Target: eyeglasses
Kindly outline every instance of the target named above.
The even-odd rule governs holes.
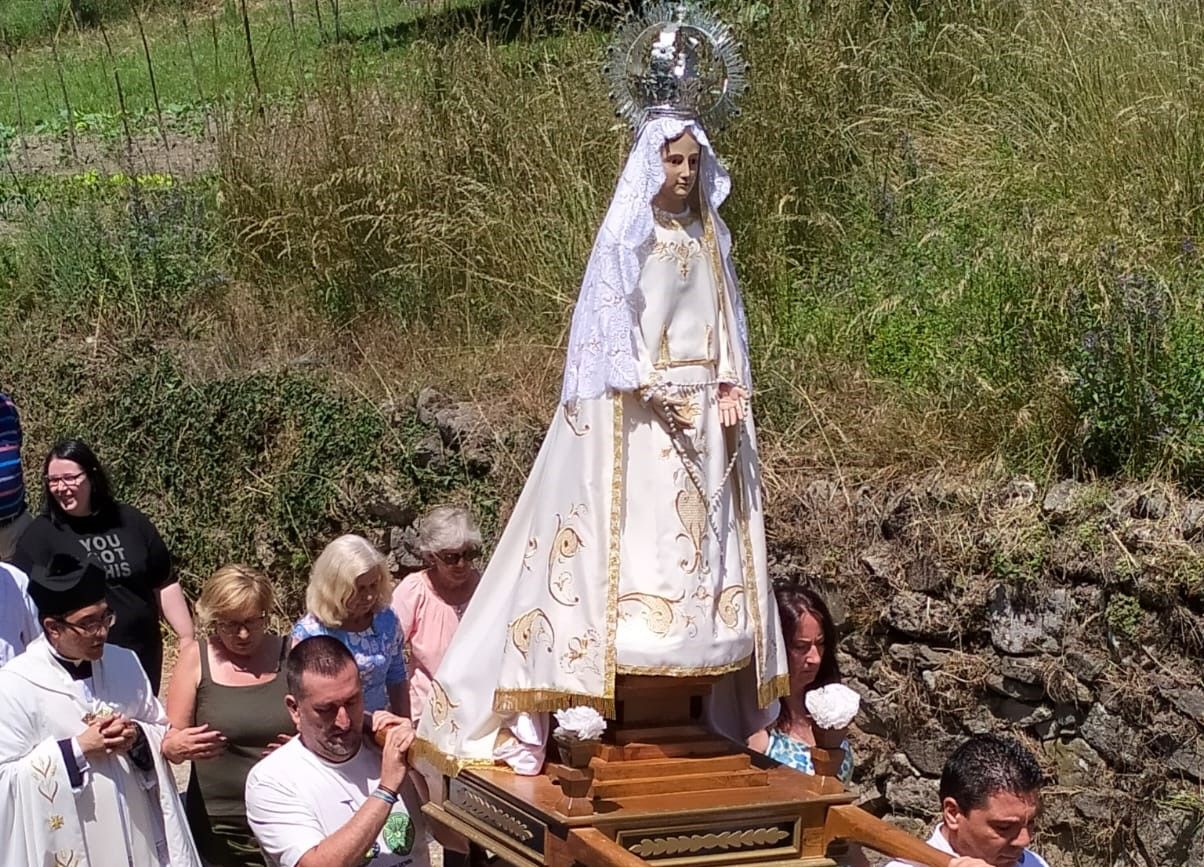
[[[83,634],[95,637],[111,629],[116,622],[117,616],[111,612],[97,619],[76,623],[63,619],[58,619],[59,623]]]
[[[434,556],[446,565],[453,566],[459,565],[462,561],[474,561],[480,554],[480,550],[474,547],[470,547],[459,551],[451,551],[437,552]]]
[[[238,635],[245,629],[249,634],[265,627],[268,618],[266,614],[261,615],[241,621],[218,620],[214,622],[215,629],[219,632],[230,635]]]
[[[58,476],[45,476],[46,485],[51,488],[60,487],[64,487],[73,488],[78,486],[87,475],[86,471],[72,474],[66,474]]]

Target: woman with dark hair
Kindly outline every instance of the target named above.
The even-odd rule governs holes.
[[[804,587],[778,585],[774,590],[783,634],[786,640],[790,683],[790,693],[781,699],[778,719],[767,729],[756,733],[747,741],[750,747],[804,773],[815,774],[811,751],[817,743],[805,702],[806,694],[813,689],[840,682],[841,678],[836,654],[837,634],[834,622],[826,605],[819,595]],[[851,750],[846,739],[840,746],[845,755],[837,775],[845,783],[851,778],[853,763]]]
[[[135,651],[156,694],[159,688],[163,650],[159,619],[164,617],[179,636],[181,649],[192,643],[195,635],[187,601],[172,572],[171,557],[157,529],[142,512],[113,498],[107,474],[90,447],[79,439],[66,439],[53,446],[43,464],[43,505],[41,515],[28,527],[19,540],[13,562],[24,571],[46,565],[55,553],[63,552],[86,557],[104,569],[108,586],[108,602],[117,619],[109,634],[108,641]]]

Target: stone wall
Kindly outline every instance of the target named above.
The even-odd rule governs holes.
[[[1008,731],[1029,742],[1049,775],[1037,848],[1054,865],[1204,866],[1204,558],[1204,502],[1179,497],[1173,490],[1062,482],[1043,492],[1029,480],[965,483],[938,476],[883,488],[849,487],[825,479],[804,484],[799,495],[779,495],[772,526],[775,578],[813,585],[828,597],[843,631],[840,659],[847,682],[863,696],[863,711],[852,737],[858,761],[856,776],[865,806],[918,833],[932,822],[937,806],[937,782],[945,757],[968,733]]]
[[[1036,849],[1055,867],[1204,867],[1204,500],[1187,498],[1168,486],[1061,482],[1044,490],[1028,479],[969,478],[945,473],[866,486],[828,478],[809,479],[771,466],[767,526],[774,579],[807,583],[825,595],[841,628],[840,660],[847,682],[863,695],[863,710],[852,736],[857,758],[856,780],[866,807],[919,834],[931,824],[937,808],[937,779],[947,755],[967,734],[1008,731],[1029,742],[1049,775]],[[543,431],[492,426],[472,407],[427,389],[417,399],[418,414],[429,433],[411,459],[433,469],[447,461],[463,461],[498,482],[497,489],[513,500]],[[399,479],[381,479],[365,508],[384,526],[378,537],[399,575],[420,565],[412,556],[413,492]]]

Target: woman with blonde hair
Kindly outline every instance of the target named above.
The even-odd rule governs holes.
[[[267,630],[275,602],[272,585],[262,573],[243,565],[227,565],[216,571],[205,583],[196,607],[201,630],[210,636],[182,649],[173,672],[167,696],[167,713],[171,726],[161,748],[172,763],[193,762],[185,810],[204,863],[226,867],[261,867],[265,862],[245,817],[244,788],[248,771],[261,758],[296,732],[284,702],[287,686],[281,670],[290,643]]]
[[[398,617],[409,649],[411,710],[415,721],[421,717],[427,703],[433,677],[480,580],[480,574],[475,564],[482,544],[481,534],[469,510],[458,506],[440,506],[431,510],[419,523],[419,552],[427,565],[426,569],[405,578],[393,592],[392,607]]]
[[[325,634],[339,639],[353,654],[361,675],[365,710],[369,712],[388,711],[399,717],[409,717],[410,706],[403,649],[404,637],[396,615],[389,607],[392,580],[382,555],[363,537],[347,533],[330,542],[314,562],[306,595],[307,613],[292,627],[293,644],[309,637]]]

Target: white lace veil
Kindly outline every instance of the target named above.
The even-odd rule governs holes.
[[[740,342],[747,345],[744,317],[729,265],[730,237],[716,211],[731,191],[731,178],[712,150],[704,129],[696,121],[659,117],[642,126],[617,185],[616,191],[594,243],[572,320],[562,391],[562,403],[598,398],[609,391],[631,391],[640,385],[636,362],[635,325],[642,302],[638,297],[638,282],[642,265],[641,249],[654,232],[651,201],[664,182],[661,151],[663,144],[690,130],[702,149],[700,189],[709,218],[714,220],[727,275],[728,293],[733,302]]]

